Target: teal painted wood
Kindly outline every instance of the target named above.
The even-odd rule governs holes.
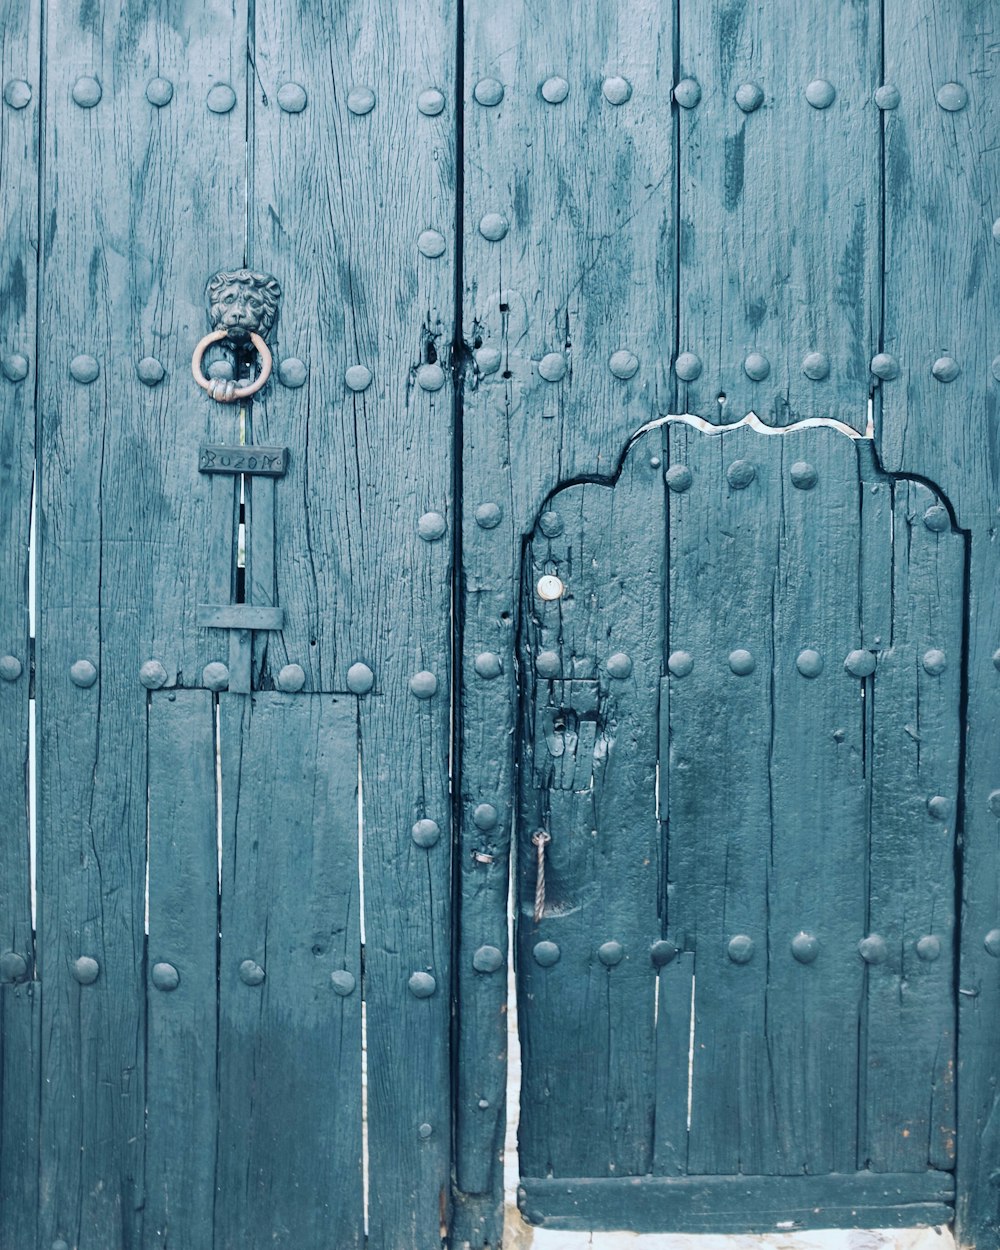
[[[256,665],[267,687],[287,661],[303,666],[307,691],[352,690],[359,694],[364,835],[369,1187],[369,1245],[436,1247],[447,1224],[451,1168],[451,934],[449,708],[454,435],[450,361],[455,309],[455,11],[445,0],[329,6],[259,0],[255,7],[256,90],[251,138],[251,256],[283,282],[283,308],[274,338],[278,379],[253,410],[254,439],[290,447],[288,475],[274,486],[274,586],[286,618],[283,633],[257,642]],[[259,495],[256,481],[251,494],[250,585],[259,594]],[[434,976],[434,994],[418,999],[407,987],[413,974]],[[420,821],[434,821],[439,836],[432,846],[413,840]]]
[[[215,701],[208,690],[153,692],[148,709],[149,806],[147,984],[146,1188],[144,1246],[161,1250],[174,1245],[211,1244],[215,1194],[218,1087],[217,1015],[219,895],[217,826]]]
[[[867,1065],[867,1137],[858,1153],[876,1170],[899,1171],[954,1167],[956,1152],[955,1078],[955,822],[959,790],[961,670],[966,542],[952,528],[936,494],[919,482],[894,482],[893,630],[890,645],[879,653],[873,688],[870,932],[884,937],[887,957],[868,966]]]
[[[649,951],[660,932],[660,843],[656,809],[657,707],[663,631],[664,505],[661,429],[654,429],[633,448],[615,485],[589,483],[566,488],[549,499],[526,556],[521,615],[523,624],[521,671],[532,676],[525,681],[517,920],[519,1011],[522,1033],[522,1104],[518,1155],[523,1175],[641,1175],[651,1170],[655,1082],[654,973]],[[545,907],[536,923],[537,852],[531,837],[540,828],[552,838],[545,848]],[[547,601],[540,592],[544,576],[560,578],[564,593]]]
[[[751,410],[773,424],[813,416],[832,416],[865,430],[879,308],[880,160],[878,110],[873,100],[880,63],[880,4],[875,0],[830,5],[821,0],[788,0],[766,6],[739,0],[735,3],[681,6],[679,25],[679,83],[675,90],[680,127],[678,409],[711,419],[737,420]]]
[[[517,1199],[527,1221],[547,1228],[573,1230],[632,1229],[638,1232],[656,1232],[666,1228],[682,1232],[742,1232],[775,1233],[802,1228],[889,1228],[947,1224],[951,1218],[955,1184],[947,1173],[895,1174],[863,1172],[829,1176],[746,1176],[549,1179],[524,1179]]]
[[[0,1244],[34,1246],[38,1199],[37,1185],[40,985],[35,979],[34,929],[31,904],[28,811],[29,698],[32,679],[32,655],[28,614],[28,548],[35,437],[34,403],[39,92],[39,4],[24,4],[0,9],[0,61],[5,98],[0,107],[0,149],[4,154],[4,175],[0,185],[0,268],[5,296],[0,303],[0,586],[0,799]]]
[[[176,6],[169,22],[145,4],[46,7],[40,318],[45,331],[39,353],[39,642],[39,968],[48,988],[43,1015],[39,1242],[47,1247],[61,1239],[78,1250],[113,1250],[143,1242],[145,1089],[146,690],[138,677],[146,659],[160,660],[172,684],[180,673],[196,684],[203,664],[195,608],[203,600],[208,479],[196,472],[199,443],[231,441],[232,414],[216,427],[190,381],[190,350],[205,326],[202,289],[220,259],[242,255],[245,184],[243,82],[245,24],[228,3]],[[232,81],[237,103],[228,114],[206,108],[206,93],[219,81]],[[137,361],[158,358],[166,373],[157,387],[141,381]],[[173,84],[171,101],[158,107],[166,89],[149,85],[156,78]]]
[[[263,692],[251,697],[219,695],[223,855],[219,998],[219,1127],[214,1245],[279,1246],[361,1245],[363,1241],[361,1055],[361,966],[357,807],[358,751],[357,707],[354,698]]]

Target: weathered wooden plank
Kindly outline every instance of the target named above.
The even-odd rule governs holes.
[[[678,409],[710,419],[738,419],[751,410],[773,424],[813,416],[833,416],[864,430],[879,309],[880,211],[878,111],[873,100],[880,64],[880,6],[877,0],[830,4],[823,0],[783,0],[763,6],[750,0],[682,6],[679,27],[679,76],[674,92],[680,123]]]
[[[673,67],[673,29],[653,0],[582,7],[570,23],[557,3],[503,8],[477,0],[465,6],[463,107],[464,116],[462,441],[462,692],[457,721],[461,777],[459,995],[457,1138],[459,1188],[486,1189],[480,1222],[469,1216],[482,1245],[499,1235],[487,1232],[501,1195],[506,986],[475,974],[471,958],[483,940],[501,945],[505,930],[515,717],[514,653],[522,533],[529,532],[548,492],[580,473],[614,473],[629,437],[647,420],[655,403],[670,407],[663,379],[673,332],[673,277],[674,138],[669,102],[661,87]],[[484,681],[476,670],[479,657],[498,656],[502,676]],[[506,219],[507,234],[498,235],[492,213]],[[490,1153],[489,1170],[475,1161]]]
[[[210,691],[170,691],[154,693],[149,704],[149,843],[148,858],[146,1180],[144,1246],[161,1250],[176,1245],[212,1244],[218,1122],[217,1024],[218,858],[217,835],[215,705]]]
[[[655,1081],[655,975],[648,951],[659,935],[660,841],[656,810],[657,708],[663,632],[664,490],[661,467],[662,430],[656,428],[633,447],[614,485],[588,483],[561,490],[551,498],[526,556],[521,617],[525,628],[521,672],[533,674],[522,695],[527,720],[521,794],[518,907],[519,1011],[523,1024],[520,1165],[524,1175],[627,1175],[651,1170]],[[540,921],[534,921],[538,864],[532,835],[541,828],[552,838],[545,848],[545,904]],[[556,593],[542,578],[560,578],[561,594]]]
[[[549,1228],[573,1230],[630,1229],[637,1232],[778,1232],[801,1228],[886,1228],[948,1223],[953,1216],[954,1184],[949,1173],[931,1172],[891,1175],[868,1172],[819,1176],[787,1176],[649,1177],[633,1179],[524,1179],[519,1194],[519,1205],[527,1221]]]
[[[866,1135],[859,1143],[859,1164],[890,1172],[954,1167],[956,1152],[955,1087],[955,822],[958,810],[965,545],[934,492],[918,482],[896,481],[893,488],[892,644],[880,653],[874,683],[872,762],[869,942],[866,1101]]]
[[[690,1028],[691,1024],[694,952],[681,950],[660,968],[657,1027],[657,1045],[655,1131],[653,1171],[658,1174],[686,1174],[687,1168]]]
[[[668,762],[668,938],[680,949],[695,950],[695,1026],[689,1168],[692,1173],[760,1172],[770,1170],[775,1136],[775,1079],[768,1059],[765,998],[768,974],[771,813],[767,783],[771,737],[770,694],[774,658],[771,619],[780,518],[780,481],[760,435],[746,428],[713,437],[679,424],[668,426],[669,545],[668,653],[670,750]],[[727,784],[718,784],[723,767]]]
[[[41,974],[48,983],[42,1027],[43,1060],[40,1241],[92,1250],[141,1245],[144,1196],[144,903],[146,831],[146,694],[138,669],[149,659],[160,661],[167,682],[200,682],[204,640],[195,622],[195,605],[203,597],[209,480],[196,472],[199,443],[231,441],[213,402],[195,392],[187,364],[202,326],[205,277],[243,252],[245,19],[224,0],[163,11],[131,1],[47,8],[40,318],[50,331],[39,371],[39,913]]]
[[[283,608],[265,607],[242,603],[228,605],[198,605],[198,623],[207,628],[215,628],[239,630],[276,630],[281,628],[284,617]]]
[[[405,4],[356,0],[339,8],[268,0],[255,6],[255,63],[259,81],[251,136],[254,189],[251,199],[252,259],[281,278],[285,294],[274,346],[280,381],[253,411],[254,439],[290,447],[290,472],[275,490],[277,601],[287,613],[283,637],[270,637],[263,681],[289,661],[304,667],[308,689],[373,691],[361,704],[368,1067],[369,1245],[436,1247],[446,1224],[450,1179],[450,799],[448,775],[453,419],[449,366],[454,326],[454,140],[455,6],[442,0]],[[433,821],[440,833],[435,845],[418,845],[410,832],[420,820]],[[419,999],[407,987],[413,973],[434,976],[435,993]]]
[[[845,670],[845,659],[860,646],[861,490],[856,445],[839,431],[816,428],[757,440],[755,455],[767,463],[769,506],[780,513],[776,547],[759,551],[757,576],[766,580],[773,570],[770,606],[761,609],[773,632],[773,666],[762,714],[771,720],[766,774],[744,777],[744,784],[766,787],[769,807],[770,843],[767,851],[768,947],[766,1042],[774,1085],[775,1137],[765,1169],[789,1174],[851,1171],[856,1165],[859,1007],[863,994],[863,964],[856,947],[867,916],[868,799],[865,772],[863,680]]]
[[[34,1246],[37,1211],[37,1181],[40,987],[33,979],[35,959],[29,838],[28,760],[29,710],[32,659],[28,607],[29,533],[35,445],[34,369],[37,284],[37,237],[40,4],[28,3],[0,8],[0,81],[4,90],[0,112],[0,150],[3,154],[3,177],[0,181],[0,278],[5,296],[0,301],[0,587],[0,807],[0,1234],[0,1244]]]
[[[322,1245],[359,1246],[363,1243],[361,1060],[361,963],[358,855],[358,739],[356,703],[353,698],[264,692],[249,697],[224,694],[219,697],[222,768],[223,862],[219,994],[219,1127],[214,1244],[253,1247]]]

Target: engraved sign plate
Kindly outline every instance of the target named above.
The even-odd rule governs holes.
[[[287,465],[288,448],[249,445],[241,446],[211,445],[201,445],[199,451],[199,471],[205,473],[220,473],[260,475],[276,477],[285,475]]]

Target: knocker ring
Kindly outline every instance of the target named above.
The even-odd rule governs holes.
[[[233,403],[249,398],[259,391],[267,382],[272,370],[272,355],[263,337],[254,331],[249,332],[248,337],[260,357],[260,372],[255,380],[245,385],[240,385],[229,379],[207,379],[202,370],[202,362],[205,352],[210,345],[227,339],[230,335],[226,329],[219,329],[211,332],[202,338],[195,347],[191,364],[194,381],[219,403]]]

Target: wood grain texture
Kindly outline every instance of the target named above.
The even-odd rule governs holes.
[[[154,692],[148,708],[149,809],[147,983],[147,1032],[146,1187],[144,1248],[163,1250],[178,1244],[211,1244],[215,1193],[218,1090],[217,1014],[219,897],[217,827],[215,701],[208,690]],[[179,980],[170,981],[170,968]]]
[[[457,39],[453,6],[438,0],[405,5],[350,3],[333,13],[318,5],[269,2],[256,4],[254,123],[252,133],[251,253],[255,263],[276,274],[284,285],[283,312],[274,343],[277,361],[296,356],[309,367],[299,390],[275,385],[253,412],[254,439],[290,447],[289,472],[275,489],[275,593],[286,614],[284,631],[256,661],[265,685],[286,660],[304,666],[307,690],[344,690],[350,666],[362,662],[375,672],[375,689],[360,702],[366,918],[365,994],[368,1046],[369,1241],[374,1246],[438,1246],[447,1215],[450,1181],[450,797],[448,784],[453,415],[449,356],[454,332],[455,168],[454,62]],[[431,848],[416,845],[410,831],[423,818],[437,822],[441,837]],[[284,111],[281,92],[290,82],[303,86],[309,102],[300,113]],[[445,533],[431,542],[419,537],[418,522],[429,511],[444,517]],[[416,999],[406,986],[414,972],[432,973],[437,987],[429,998]],[[435,674],[435,692],[424,699],[411,692],[410,680],[423,671]],[[444,110],[428,116],[417,107],[422,92],[441,91]],[[430,229],[445,241],[437,257],[421,254],[417,240]],[[350,390],[346,370],[359,364],[371,372],[367,389]],[[370,112],[359,101],[362,87],[375,95]],[[259,563],[251,552],[252,580],[257,594]]]
[[[251,1247],[360,1246],[363,1242],[361,1060],[361,968],[357,785],[357,711],[355,699],[262,692],[253,696],[219,696],[222,769],[223,861],[219,996],[219,1125],[214,1245]]]
[[[517,934],[522,1047],[522,1105],[519,1132],[519,1162],[523,1175],[639,1175],[651,1170],[655,1081],[654,970],[648,950],[660,933],[660,841],[656,810],[657,706],[662,647],[665,522],[661,429],[653,429],[631,449],[617,482],[576,485],[557,492],[546,502],[545,529],[558,517],[560,533],[549,538],[540,522],[526,555],[521,609],[524,728],[519,817]],[[538,828],[549,832],[545,869],[546,898],[542,919],[535,923],[537,856],[531,838]],[[565,588],[562,597],[546,602],[535,585],[545,575],[560,577]],[[535,948],[548,942],[558,947],[559,961],[546,967]]]
[[[203,289],[210,271],[243,255],[245,25],[231,3],[174,4],[168,13],[139,3],[47,7],[45,30],[46,79],[40,316],[48,330],[39,371],[39,909],[41,974],[49,986],[42,1028],[43,1064],[40,1242],[49,1246],[59,1238],[80,1250],[142,1245],[144,1200],[145,1034],[144,903],[146,832],[146,691],[138,680],[138,667],[150,657],[162,661],[170,681],[198,682],[205,657],[194,606],[205,598],[208,480],[196,470],[199,443],[231,441],[231,434],[190,381],[189,354],[204,328]],[[206,93],[219,80],[232,82],[237,104],[229,114],[210,111]],[[136,362],[147,355],[161,359],[166,375],[156,388],[140,382]],[[101,372],[90,384],[75,380],[70,363],[79,355],[94,357]],[[155,108],[145,91],[157,76],[174,85],[170,103]],[[71,681],[70,667],[81,659],[95,665],[96,683],[83,689]],[[98,980],[82,985],[72,974],[79,957],[97,960]]]
[[[0,1244],[33,1246],[37,1213],[37,1181],[40,985],[33,980],[35,959],[30,870],[28,775],[29,703],[33,661],[28,618],[28,554],[35,439],[35,321],[37,290],[37,240],[40,4],[28,3],[0,8],[0,79],[7,97],[0,107],[0,152],[4,173],[0,185],[0,405],[0,617],[0,743],[0,1000]]]
[[[679,107],[679,295],[678,352],[695,354],[703,366],[695,380],[678,380],[678,409],[712,419],[737,420],[751,410],[775,425],[810,416],[836,417],[864,430],[879,307],[879,113],[873,101],[880,63],[879,0],[829,4],[822,0],[785,0],[767,6],[739,0],[735,3],[689,4],[680,7],[679,76],[697,82],[701,95],[694,107]],[[805,92],[816,81],[830,83],[836,95],[827,107],[813,108]],[[813,379],[805,374],[802,363],[813,352],[828,358],[828,376]],[[735,99],[742,86],[741,100],[756,86],[761,103],[745,113]],[[743,368],[751,354],[762,356],[768,368],[752,361]]]

